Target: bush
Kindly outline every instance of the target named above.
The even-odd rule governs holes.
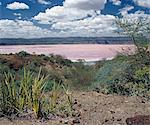
[[[101,85],[101,88],[99,89],[95,89],[96,91],[101,92],[105,94],[116,94],[121,95],[132,96],[134,95],[148,98],[149,100],[150,98],[150,85],[142,83],[136,83],[128,82],[130,83],[120,84],[122,83],[118,84],[114,84],[116,83],[110,84]]]
[[[24,58],[22,57],[26,57],[30,55],[30,54],[24,51],[22,51],[18,53],[15,55],[19,55],[17,56]]]
[[[84,65],[84,63],[80,62],[78,62],[73,65],[75,66],[70,69],[71,75],[69,79],[70,79],[71,83],[72,86],[77,89],[82,89],[86,88],[90,86],[94,80],[95,72],[94,67],[88,65]]]
[[[51,54],[49,56],[49,60],[51,63],[55,63],[59,65],[66,66],[72,66],[72,62],[70,60],[66,59],[63,57],[59,55],[55,55]]]
[[[103,92],[107,94],[112,94],[114,93],[124,95],[136,95],[141,96],[148,95],[148,94],[150,87],[150,63],[149,65],[150,59],[150,55],[145,51],[140,51],[134,55],[122,56],[120,55],[118,56],[114,59],[110,61],[106,61],[97,72],[96,80],[92,86],[93,89],[94,87],[94,90]]]
[[[133,77],[137,83],[139,83],[150,84],[150,67],[145,67],[147,66],[143,67],[135,71],[135,73]]]
[[[124,83],[126,82],[126,78],[125,80],[123,75],[125,70],[128,65],[129,64],[125,61],[119,60],[120,61],[116,60],[111,60],[113,61],[108,61],[98,70],[95,80],[96,78],[96,80],[92,86],[95,88],[99,88],[101,85],[102,84],[107,84],[120,83]]]

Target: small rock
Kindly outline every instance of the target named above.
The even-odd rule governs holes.
[[[76,118],[72,121],[74,125],[75,124],[79,124],[80,122],[81,121],[77,118]]]
[[[144,99],[143,101],[142,99],[141,103],[145,103]]]
[[[117,121],[122,121],[122,119],[117,119]]]
[[[86,112],[88,110],[86,109],[82,109]]]
[[[81,107],[83,105],[79,104],[78,107]]]
[[[110,120],[106,119],[105,118],[105,122],[108,122]]]
[[[112,117],[112,121],[115,121],[115,119],[116,118]]]
[[[64,124],[68,124],[70,122],[68,120],[64,120],[63,122]]]
[[[116,112],[114,111],[110,111],[111,114],[114,114]]]
[[[97,102],[93,102],[96,104],[97,104]]]
[[[75,98],[74,105],[78,104],[77,100]]]
[[[150,115],[146,116],[147,115],[138,115],[136,116],[131,118],[127,118],[126,121],[127,125],[150,125]]]
[[[82,115],[78,112],[73,112],[72,116],[75,117],[80,117]]]

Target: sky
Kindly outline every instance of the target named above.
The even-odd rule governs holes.
[[[132,19],[142,17],[148,17],[150,20],[150,0],[0,0],[0,38],[33,38],[56,37],[93,37],[112,36],[116,36],[118,35],[114,32],[117,28],[114,23],[117,17],[122,18],[130,18]]]

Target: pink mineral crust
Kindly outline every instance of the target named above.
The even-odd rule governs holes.
[[[111,59],[119,53],[125,52],[128,53],[128,52],[132,53],[136,50],[135,49],[134,45],[112,45],[94,44],[68,44],[66,45],[62,44],[58,44],[60,45],[16,45],[4,46],[0,46],[0,54],[19,53],[17,52],[24,51],[25,51],[32,54],[32,53],[39,54],[43,54],[47,55],[52,54],[56,54],[64,56],[66,58],[71,59],[69,60],[75,61],[79,59],[83,59],[87,61],[95,61],[105,59]]]

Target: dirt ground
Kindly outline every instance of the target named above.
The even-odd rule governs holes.
[[[113,95],[107,95],[101,94],[94,92],[73,92],[73,98],[77,100],[75,104],[76,108],[77,108],[79,113],[80,113],[80,116],[72,120],[72,118],[54,120],[46,121],[39,121],[19,120],[15,120],[11,121],[5,118],[0,118],[0,125],[65,125],[63,124],[72,125],[126,125],[126,121],[125,123],[126,118],[128,118],[139,115],[150,115],[150,102],[145,99],[138,97],[129,97]]]

